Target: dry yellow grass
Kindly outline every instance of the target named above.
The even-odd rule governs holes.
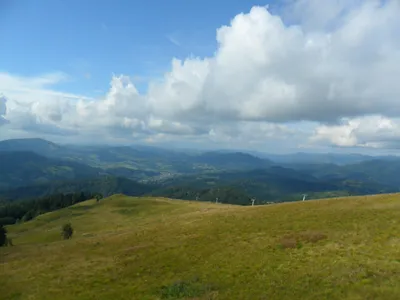
[[[97,204],[93,201],[88,201],[67,209],[43,215],[33,221],[8,227],[16,246],[0,249],[0,299],[6,299],[198,299],[400,299],[400,194],[384,195],[289,203],[265,206],[246,207],[150,198],[133,198],[116,195]],[[70,220],[75,231],[72,240],[61,241],[60,226]]]

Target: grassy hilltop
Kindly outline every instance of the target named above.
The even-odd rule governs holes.
[[[0,298],[4,300],[19,299],[140,299],[261,299],[385,299],[400,299],[400,194],[366,196],[249,207],[171,200],[159,198],[136,198],[116,195],[96,203],[93,199],[65,209],[39,216],[35,220],[7,227],[15,247],[0,248]],[[61,241],[60,227],[70,221],[75,231],[72,240]]]

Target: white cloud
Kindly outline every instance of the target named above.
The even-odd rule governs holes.
[[[313,143],[324,141],[337,146],[366,146],[388,145],[388,140],[398,137],[388,132],[397,128],[396,121],[388,119],[400,117],[400,86],[397,81],[400,75],[400,2],[396,0],[379,1],[369,0],[331,0],[327,1],[307,0],[290,0],[289,4],[280,9],[281,16],[271,14],[267,7],[253,7],[249,12],[236,15],[229,25],[218,28],[216,36],[218,46],[214,56],[203,58],[190,57],[185,60],[172,59],[171,72],[166,73],[161,81],[150,81],[147,94],[140,94],[130,78],[125,76],[113,76],[108,93],[98,100],[53,91],[52,86],[65,79],[65,75],[61,73],[50,74],[33,78],[21,78],[0,72],[0,89],[9,100],[0,102],[0,121],[3,127],[51,131],[50,128],[68,134],[138,137],[151,140],[171,138],[178,135],[187,140],[222,141],[241,144],[248,142],[272,141],[286,145],[288,139],[299,146],[310,131],[293,125],[306,121],[317,126],[311,139]],[[371,120],[378,124],[384,121],[394,127],[377,132],[366,126],[366,122]],[[377,137],[386,131],[385,141]]]
[[[321,126],[317,127],[313,136],[309,139],[314,143],[327,142],[334,146],[345,147],[360,147],[383,148],[391,149],[392,148],[400,148],[400,118],[392,119],[380,116],[365,116],[363,117],[355,118],[344,121],[342,125],[326,126]]]
[[[7,110],[6,104],[7,100],[4,96],[0,96],[0,126],[8,123],[8,122],[5,117]]]
[[[400,148],[400,118],[392,119],[380,116],[364,116],[366,117],[355,118],[344,121],[342,125],[326,126],[321,126],[317,127],[313,136],[309,139],[313,142],[326,142],[326,141],[335,146],[344,147],[361,147],[384,148]]]

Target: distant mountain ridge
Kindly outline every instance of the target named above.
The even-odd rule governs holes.
[[[18,139],[12,140],[0,141],[0,196],[4,195],[16,197],[33,195],[40,196],[58,192],[78,192],[82,190],[89,192],[102,192],[106,195],[114,193],[123,193],[129,195],[155,194],[174,198],[195,199],[201,194],[200,201],[207,201],[215,197],[222,197],[228,202],[230,196],[235,203],[248,203],[248,198],[253,197],[267,201],[298,201],[305,192],[308,198],[327,197],[354,194],[376,194],[386,192],[395,192],[400,190],[400,178],[397,174],[400,167],[400,158],[392,157],[371,157],[363,155],[347,155],[326,154],[316,155],[304,153],[289,155],[268,156],[270,159],[243,152],[231,151],[181,152],[150,147],[112,146],[72,146],[60,145],[40,139]]]
[[[292,164],[332,164],[343,165],[357,163],[375,158],[373,156],[358,154],[346,154],[324,153],[311,153],[297,152],[299,153],[277,155],[267,154],[264,156],[279,164],[289,165]]]
[[[296,201],[301,199],[303,194],[307,194],[309,198],[318,198],[328,196],[342,196],[352,194],[373,194],[387,192],[395,192],[400,190],[395,186],[370,180],[362,181],[362,180],[343,178],[336,178],[332,179],[320,178],[313,175],[290,169],[277,166],[273,166],[266,169],[259,169],[244,171],[233,171],[217,172],[210,174],[199,174],[183,176],[167,179],[163,182],[159,183],[166,191],[172,188],[186,190],[190,193],[195,189],[216,189],[221,186],[230,186],[239,189],[250,197],[256,197],[257,199],[269,201]],[[178,197],[183,197],[180,193]]]
[[[106,168],[113,168],[122,172],[118,175],[127,174],[126,170],[120,168],[128,168],[132,170],[137,170],[149,172],[157,172],[160,174],[163,172],[186,173],[191,173],[196,172],[196,169],[206,170],[223,169],[251,169],[266,166],[270,166],[273,162],[249,154],[240,152],[232,153],[222,153],[210,151],[197,154],[180,152],[173,150],[166,150],[153,147],[109,146],[64,146],[60,145],[40,139],[17,139],[13,140],[0,141],[0,151],[30,151],[46,157],[79,162],[93,167]]]
[[[26,139],[12,139],[0,141],[0,151],[30,151],[44,155],[50,152],[59,150],[63,147],[53,142],[38,138],[28,138]]]
[[[4,189],[40,183],[50,182],[56,180],[79,179],[94,177],[99,175],[104,171],[86,165],[75,162],[59,160],[46,157],[30,151],[2,151],[0,154],[0,188]]]

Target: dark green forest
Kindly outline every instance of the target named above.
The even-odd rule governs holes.
[[[42,198],[22,200],[12,201],[4,201],[0,202],[0,226],[13,224],[17,222],[23,222],[28,221],[43,213],[54,211],[63,208],[94,198],[101,199],[102,195],[98,193],[91,193],[77,192],[79,193],[59,194],[50,195]]]

